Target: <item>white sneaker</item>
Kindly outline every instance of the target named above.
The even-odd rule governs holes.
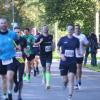
[[[81,85],[78,85],[78,89],[81,90]]]
[[[68,96],[68,100],[72,100],[72,96]]]
[[[3,94],[2,99],[4,100],[8,100],[8,96],[6,95],[5,97]]]
[[[79,89],[78,85],[75,85],[74,88],[75,90],[79,90]]]

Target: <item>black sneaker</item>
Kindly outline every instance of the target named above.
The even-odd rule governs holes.
[[[8,98],[7,97],[3,97],[3,100],[8,100]],[[1,99],[0,98],[0,100],[1,100]]]
[[[82,83],[80,82],[82,81],[78,82],[78,85],[80,85],[80,87]]]
[[[18,91],[18,85],[19,84],[15,85],[14,90],[15,93],[19,92]]]
[[[50,86],[46,86],[46,88],[48,91],[51,87]]]
[[[20,97],[18,97],[18,100],[22,100],[22,98]]]
[[[4,100],[8,100],[8,98],[4,98],[6,99],[2,99]]]
[[[12,94],[8,94],[8,100],[12,100]]]

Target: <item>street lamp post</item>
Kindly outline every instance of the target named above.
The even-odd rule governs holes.
[[[14,31],[14,28],[18,26],[18,23],[15,22],[15,12],[14,5],[15,7],[14,2],[14,0],[12,0],[12,27]]]
[[[99,41],[99,2],[100,1],[96,0],[96,16],[95,14],[96,18],[95,16],[96,20],[95,26],[96,24],[95,28],[95,32],[97,37],[98,43]]]
[[[14,22],[14,0],[12,0],[12,12],[13,24]]]
[[[9,19],[8,14],[8,10],[10,6],[9,5],[9,0],[6,0],[5,4],[6,12],[6,17],[8,21]]]
[[[55,24],[55,48],[57,52],[57,47],[58,35],[58,20]]]

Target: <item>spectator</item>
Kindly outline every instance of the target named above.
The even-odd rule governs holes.
[[[97,66],[97,58],[96,57],[98,45],[97,41],[97,37],[96,37],[95,33],[91,32],[89,35],[89,45],[90,43],[89,47],[89,51],[91,54],[91,65],[96,66]]]

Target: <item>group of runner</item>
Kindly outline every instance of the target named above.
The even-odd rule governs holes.
[[[60,61],[60,72],[63,79],[64,84],[64,88],[66,88],[67,84],[69,84],[68,100],[71,100],[73,94],[74,86],[74,80],[76,77],[75,88],[76,89],[80,89],[81,85],[82,72],[82,68],[83,58],[85,50],[85,47],[88,46],[89,43],[85,35],[81,33],[80,29],[80,25],[78,25],[78,24],[74,26],[73,24],[68,24],[66,27],[67,35],[66,35],[59,40],[58,45],[58,52],[60,55],[61,60]]]
[[[54,49],[53,36],[49,34],[49,30],[47,25],[44,25],[42,29],[42,34],[41,34],[37,31],[36,30],[36,35],[32,34],[32,32],[29,28],[25,28],[22,34],[20,27],[15,27],[13,32],[8,29],[8,24],[6,19],[2,18],[0,18],[0,75],[2,76],[3,84],[3,100],[12,100],[13,82],[13,80],[15,85],[14,90],[14,92],[18,92],[18,100],[22,100],[22,96],[21,95],[23,84],[23,80],[25,80],[30,81],[31,73],[31,69],[35,70],[34,71],[34,76],[35,76],[40,73],[39,72],[38,63],[39,65],[39,57],[42,67],[43,82],[46,88],[46,89],[50,89],[51,70],[52,58],[52,54]],[[65,36],[60,38],[60,39],[58,42],[58,52],[60,55],[60,65],[59,67],[61,75],[63,79],[64,84],[64,88],[66,88],[68,83],[69,87],[68,98],[68,100],[71,100],[73,94],[74,86],[74,77],[76,77],[76,84],[75,82],[76,89],[80,89],[81,84],[82,70],[83,57],[84,55],[85,47],[88,46],[88,41],[84,34],[81,33],[80,29],[80,25],[78,25],[68,24],[66,27],[66,32],[67,32]],[[27,66],[28,68],[28,75],[25,70]],[[8,81],[8,85],[7,83]]]

